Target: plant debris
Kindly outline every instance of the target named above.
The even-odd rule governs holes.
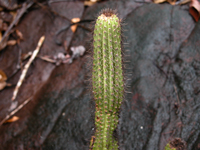
[[[0,91],[4,89],[6,87],[7,83],[6,84],[7,77],[5,73],[1,70],[0,71]]]
[[[23,70],[19,80],[17,84],[13,93],[12,101],[14,101],[16,97],[20,87],[25,77],[27,72],[30,65],[37,55],[40,49],[40,48],[42,45],[44,41],[45,37],[43,36],[42,36],[39,41],[37,47],[33,52],[32,56],[31,57],[25,66]]]
[[[18,12],[15,18],[9,26],[8,28],[6,27],[4,26],[6,26],[4,22],[2,25],[2,29],[6,28],[6,31],[3,36],[0,42],[0,50],[4,49],[7,45],[7,41],[9,37],[12,32],[13,27],[18,23],[20,19],[26,11],[26,10],[32,6],[34,2],[29,2],[31,3],[24,3],[22,7]]]
[[[73,59],[77,58],[83,55],[85,51],[85,47],[81,45],[80,46],[74,47],[72,47],[70,48],[73,53],[69,62],[70,63],[72,63]]]
[[[14,122],[20,119],[18,118],[20,117],[14,116],[12,118],[5,121],[4,123],[9,123]]]
[[[7,120],[21,109],[33,98],[31,97],[26,100],[20,105],[10,113],[0,122],[0,126]]]
[[[198,22],[200,15],[200,2],[197,0],[192,0],[190,6],[189,10],[190,14],[191,14],[196,22]]]
[[[70,21],[73,23],[77,23],[80,22],[80,18],[74,18]],[[72,24],[71,29],[73,33],[76,31],[78,25],[76,24],[74,25],[73,26]]]

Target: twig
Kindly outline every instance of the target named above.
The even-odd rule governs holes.
[[[92,30],[82,25],[78,24],[78,26],[82,27],[84,29],[89,31],[90,33]]]
[[[42,56],[38,56],[39,58],[45,61],[52,63],[56,63],[56,60],[52,59]]]
[[[46,37],[42,36],[39,41],[37,47],[33,52],[32,56],[31,57],[25,66],[23,70],[19,80],[17,84],[13,93],[12,101],[15,100],[16,97],[20,87],[26,75],[28,69],[30,65],[37,55],[40,49],[41,45],[42,45],[45,38]]]
[[[0,122],[0,126],[7,120],[16,113],[28,103],[32,98],[31,96],[30,98],[29,98],[26,100],[18,107],[9,114]]]

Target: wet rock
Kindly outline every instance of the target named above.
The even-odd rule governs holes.
[[[186,11],[181,9],[181,7],[173,7],[169,5],[160,5],[151,4],[142,6],[127,16],[127,28],[128,32],[125,34],[130,44],[131,61],[130,66],[132,71],[131,86],[132,94],[124,103],[121,114],[121,123],[119,128],[121,149],[152,149],[156,150],[163,149],[166,144],[166,141],[173,137],[180,137],[184,139],[196,141],[199,132],[198,126],[189,128],[185,128],[187,123],[191,124],[199,120],[195,114],[198,114],[198,110],[193,111],[192,105],[199,102],[198,96],[194,96],[193,84],[196,84],[198,81],[195,75],[195,69],[187,62],[183,62],[181,58],[183,49],[184,41],[194,33],[193,28],[195,30],[193,21]],[[193,49],[196,55],[193,54],[190,60],[193,61],[195,57],[198,57],[198,52]],[[193,137],[189,136],[191,131],[198,132]],[[190,53],[191,49],[185,48],[185,53]],[[190,142],[188,144],[189,149],[193,149],[190,146],[194,144]],[[196,116],[196,118],[191,119],[190,114]],[[183,56],[187,59],[190,58],[188,54]],[[190,46],[197,45],[191,41]],[[199,37],[197,30],[194,35]],[[129,117],[130,115],[134,116],[134,120]],[[191,123],[184,121],[186,119],[191,121]],[[143,126],[143,131],[138,127]],[[141,116],[137,114],[141,112]]]
[[[82,24],[89,28],[90,20],[95,20],[95,16],[101,9],[106,7],[119,9],[119,16],[126,18],[125,35],[129,44],[129,49],[128,53],[130,61],[127,65],[127,72],[131,73],[128,80],[130,87],[126,88],[133,93],[127,94],[121,108],[120,119],[120,123],[117,131],[120,148],[121,150],[138,149],[150,149],[157,150],[164,149],[165,145],[175,137],[179,137],[187,142],[188,150],[198,149],[199,143],[200,129],[199,114],[200,109],[199,88],[199,77],[200,73],[199,52],[200,23],[195,25],[191,17],[186,10],[179,6],[171,6],[167,4],[158,5],[152,4],[144,4],[128,1],[110,1],[97,4],[87,8],[82,17],[83,20],[89,20]],[[29,72],[18,99],[21,103],[26,96],[24,92],[29,96],[32,95],[33,99],[21,110],[16,115],[21,119],[11,124],[6,124],[0,127],[1,136],[0,141],[2,144],[0,149],[36,149],[60,150],[64,149],[77,150],[88,150],[91,137],[94,133],[94,103],[88,90],[88,84],[85,80],[90,66],[86,65],[89,60],[86,55],[77,59],[71,64],[64,64],[56,67],[37,59]],[[43,14],[42,16],[38,16],[38,20],[30,24],[23,23],[18,27],[27,41],[20,43],[24,53],[34,50],[37,41],[43,33],[47,37],[39,55],[52,55],[65,51],[62,46],[56,44],[52,38],[59,29],[65,26],[69,26],[69,22],[60,18],[52,18],[41,10],[33,10],[25,20],[30,22],[35,18],[35,14]],[[72,39],[71,46],[83,45],[88,51],[89,45],[86,37],[88,30],[78,27],[76,33]],[[6,111],[9,107],[9,100],[12,94],[12,89],[5,89],[0,95],[4,100],[0,99],[1,106],[3,110],[0,114],[1,118],[6,115]],[[7,48],[5,54],[11,59],[13,56],[13,62],[5,67],[6,73],[13,67],[13,63],[18,61],[15,57],[18,53],[11,48]],[[35,28],[37,32],[32,35],[27,32]],[[11,81],[16,82],[19,77],[19,74]],[[55,11],[58,11],[58,4],[51,4],[56,7]],[[69,13],[62,12],[58,12],[65,16]],[[61,43],[66,38],[60,38]],[[42,18],[47,18],[43,23]]]

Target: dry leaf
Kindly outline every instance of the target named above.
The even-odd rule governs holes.
[[[1,70],[0,71],[0,90],[2,90],[7,86],[6,79],[7,81],[7,77],[5,73]]]
[[[7,44],[8,36],[4,38],[2,38],[2,40],[0,42],[0,51],[5,48]]]
[[[6,81],[7,79],[7,77],[5,73],[1,70],[0,71],[0,81]]]
[[[166,2],[166,1],[170,3],[171,5],[175,5],[176,4],[176,0],[154,0],[154,3],[158,4],[161,3]]]
[[[17,41],[15,40],[9,40],[7,43],[7,45],[11,46],[16,45]]]
[[[156,4],[165,2],[167,0],[154,0],[154,4],[155,2]]]
[[[176,4],[176,0],[167,0],[167,3],[168,1],[171,5],[175,5]]]
[[[197,0],[192,0],[190,6],[189,11],[191,15],[192,15],[196,22],[199,20],[200,14],[200,2]]]
[[[5,121],[4,123],[9,123],[14,122],[20,119],[18,118],[20,117],[14,116],[12,118]]]
[[[20,40],[23,40],[23,34],[17,29],[16,28],[16,33]]]
[[[89,1],[84,1],[84,6],[91,6],[95,3]]]
[[[72,24],[73,23],[77,23],[80,22],[80,18],[75,18],[71,19]],[[77,28],[77,24],[73,25],[71,27],[72,32],[75,32]]]
[[[0,92],[2,90],[6,87],[7,83],[4,81],[0,81]]]
[[[77,23],[76,25],[72,25],[71,28],[72,32],[74,33],[75,32],[77,28]]]
[[[97,2],[88,1],[84,1],[84,6],[91,6],[95,4]]]
[[[80,22],[80,18],[75,18],[71,19],[72,24],[73,23],[77,23]]]

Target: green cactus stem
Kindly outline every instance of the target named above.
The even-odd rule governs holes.
[[[168,143],[165,147],[165,149],[163,150],[177,150],[175,148],[171,148],[170,144]]]
[[[165,147],[164,150],[186,150],[187,145],[185,141],[180,138],[176,138],[172,139]]]
[[[124,86],[123,81],[122,59],[121,44],[121,28],[120,21],[116,14],[112,10],[108,9],[103,11],[96,21],[93,37],[93,48],[94,46],[93,55],[93,65],[92,78],[93,94],[95,101],[96,105],[95,118],[95,125],[96,129],[95,134],[95,139],[93,145],[91,149],[96,150],[114,150],[118,149],[118,143],[113,134],[114,130],[117,128],[119,111],[123,97]]]

